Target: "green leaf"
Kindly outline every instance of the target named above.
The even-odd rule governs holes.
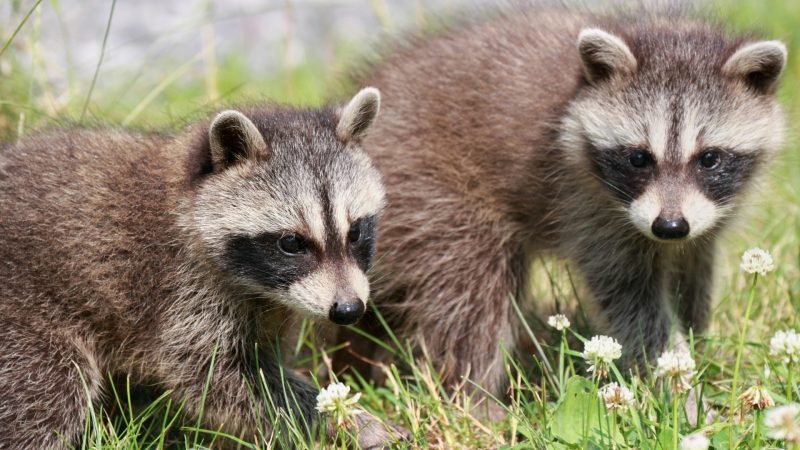
[[[671,427],[665,423],[660,431],[658,435],[658,444],[657,448],[664,449],[671,449],[674,447],[673,440],[674,433]]]
[[[620,446],[624,446],[624,439],[616,426],[612,426],[611,416],[608,414],[598,398],[594,384],[588,379],[578,376],[574,376],[567,381],[565,393],[558,403],[550,425],[551,434],[568,445],[583,448],[610,448],[612,442]]]

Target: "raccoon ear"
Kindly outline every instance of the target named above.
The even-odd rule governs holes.
[[[233,110],[227,110],[218,114],[209,127],[209,141],[212,164],[215,169],[221,169],[229,166],[239,161],[254,157],[267,151],[267,146],[262,135],[250,119],[240,112]]]
[[[747,85],[761,93],[770,93],[774,91],[787,61],[787,50],[785,45],[778,41],[763,41],[745,45],[735,52],[723,65],[722,71],[725,75],[743,80]]]
[[[623,40],[616,36],[599,29],[588,28],[581,31],[578,37],[577,45],[586,80],[591,84],[595,84],[616,76],[634,73],[637,67],[637,62],[633,54]]]
[[[380,107],[380,93],[377,88],[367,87],[358,92],[345,107],[340,110],[338,124],[336,128],[336,134],[343,141],[359,140],[371,126],[378,114]]]

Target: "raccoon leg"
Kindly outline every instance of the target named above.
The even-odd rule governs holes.
[[[519,279],[524,279],[522,258],[503,248],[502,244],[491,241],[490,234],[477,232],[474,242],[455,242],[459,250],[440,253],[460,256],[440,263],[442,267],[438,273],[424,275],[426,283],[408,292],[402,305],[404,316],[410,319],[411,334],[415,339],[419,348],[441,373],[443,383],[449,388],[460,386],[476,395],[475,403],[484,397],[471,383],[475,383],[495,396],[502,398],[507,384],[507,378],[504,366],[504,349],[511,349],[516,343],[510,298],[518,296]],[[429,270],[431,263],[421,263],[418,270]],[[465,256],[465,249],[475,253]]]
[[[321,418],[315,408],[318,390],[309,383],[293,373],[290,369],[283,369],[275,362],[280,360],[275,354],[273,359],[268,356],[261,358],[261,364],[265,366],[260,369],[266,382],[267,394],[273,403],[273,408],[288,411],[314,435],[315,427]],[[403,429],[385,424],[367,412],[363,411],[354,416],[353,430],[357,436],[358,447],[367,450],[374,450],[386,448],[390,443],[405,439],[408,433]],[[338,434],[333,423],[328,423],[327,430],[328,436],[332,437]]]
[[[79,445],[84,429],[84,421],[88,411],[89,397],[95,402],[101,394],[102,375],[91,353],[83,342],[73,337],[40,332],[26,326],[3,320],[0,324],[0,340],[3,346],[0,356],[0,448],[7,449],[44,448],[51,449],[64,449]]]
[[[703,241],[698,243],[691,249],[678,257],[680,270],[677,274],[675,286],[670,288],[675,290],[676,311],[685,330],[691,329],[695,332],[701,332],[705,330],[708,324],[712,300],[711,295],[713,276],[713,270],[715,250],[715,244],[711,241]]]
[[[277,417],[289,416],[294,424],[300,425],[309,440],[316,435],[317,427],[321,425],[321,416],[315,409],[318,390],[291,370],[282,368],[277,357],[264,352],[257,361],[244,361],[234,357],[220,356],[215,364],[215,372],[206,394],[205,403],[201,401],[208,371],[187,369],[195,374],[194,379],[187,373],[182,382],[172,387],[181,400],[186,399],[189,412],[198,416],[202,407],[205,426],[211,429],[222,429],[246,439],[253,439],[260,435],[267,436],[274,435],[278,440],[276,444],[292,448],[292,442],[283,443],[280,438],[291,434],[278,428],[280,424],[275,422]],[[404,437],[404,430],[384,425],[366,412],[356,417],[356,431],[360,448],[374,449],[381,448]],[[336,430],[329,424],[326,431],[330,436],[336,435]]]
[[[623,367],[644,369],[644,363],[658,355],[668,343],[672,321],[671,306],[665,303],[665,264],[651,248],[618,240],[613,242],[594,242],[592,246],[579,252],[577,259],[578,265],[593,297],[608,327],[608,334],[618,339],[623,348]],[[613,248],[613,256],[606,252],[607,248]]]
[[[674,291],[675,310],[685,331],[702,332],[707,327],[709,319],[711,306],[711,291],[715,250],[715,242],[704,240],[695,244],[691,249],[679,255],[674,285],[669,287]],[[701,408],[697,408],[697,398],[701,394],[697,387],[689,391],[687,398],[685,409],[689,423],[695,427],[702,417],[705,424],[712,423],[717,413],[706,398],[702,398]],[[689,351],[689,345],[683,333],[677,333],[678,342],[684,350]]]
[[[298,421],[304,424],[309,432],[313,432],[319,421],[319,414],[315,409],[318,390],[307,381],[296,374],[290,369],[281,367],[279,355],[265,351],[261,353],[257,366],[260,373],[254,372],[252,365],[247,369],[248,375],[260,388],[261,397],[267,396],[266,400],[271,402],[267,409],[286,411]]]
[[[310,437],[318,421],[318,414],[315,410],[317,390],[290,370],[282,368],[275,358],[259,357],[257,361],[252,358],[242,358],[239,351],[219,351],[215,359],[213,368],[214,372],[206,392],[204,391],[211,366],[210,358],[199,361],[182,361],[173,368],[173,375],[167,381],[167,387],[173,391],[178,401],[186,401],[188,412],[198,417],[202,410],[204,425],[210,429],[221,429],[246,439],[251,439],[262,434],[268,437],[275,427],[275,418],[278,411],[294,418],[294,423],[303,424]]]

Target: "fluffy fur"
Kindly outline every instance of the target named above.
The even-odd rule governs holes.
[[[0,417],[0,449],[61,448],[78,443],[89,406],[108,400],[107,379],[118,376],[171,391],[177,403],[185,400],[187,413],[197,415],[214,354],[213,376],[204,406],[204,426],[249,438],[271,428],[263,396],[256,396],[262,372],[273,403],[314,427],[317,389],[287,369],[271,350],[298,314],[326,320],[338,301],[366,302],[369,288],[365,276],[373,254],[374,234],[362,223],[357,240],[353,238],[356,223],[375,220],[384,203],[380,176],[359,145],[377,113],[379,98],[375,89],[360,93],[343,109],[300,110],[273,106],[225,112],[176,136],[137,133],[123,130],[60,129],[37,134],[5,147],[0,154]],[[286,236],[301,240],[305,250],[289,256],[275,245]],[[373,426],[361,441],[366,446],[384,443],[389,435]]]
[[[782,143],[783,117],[773,94],[787,54],[781,43],[730,35],[715,26],[677,14],[602,17],[555,7],[516,11],[411,40],[387,55],[361,79],[383,92],[383,119],[365,141],[365,148],[384,173],[390,207],[382,223],[374,300],[402,335],[423,343],[448,383],[459,383],[466,374],[495,394],[502,393],[506,381],[502,362],[503,348],[515,347],[517,325],[508,297],[526,300],[530,261],[545,253],[568,259],[581,275],[600,311],[597,326],[621,341],[629,368],[658,353],[667,343],[672,322],[702,332],[708,321],[716,237],[736,211],[750,182]]]

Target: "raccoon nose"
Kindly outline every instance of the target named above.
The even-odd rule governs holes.
[[[334,323],[338,325],[348,325],[353,324],[359,320],[363,314],[365,310],[364,304],[361,300],[356,298],[356,299],[335,302],[329,311],[329,319]]]
[[[682,217],[675,219],[665,219],[659,216],[653,223],[651,228],[654,235],[659,238],[667,240],[680,239],[687,237],[689,233],[690,229],[689,223]]]

